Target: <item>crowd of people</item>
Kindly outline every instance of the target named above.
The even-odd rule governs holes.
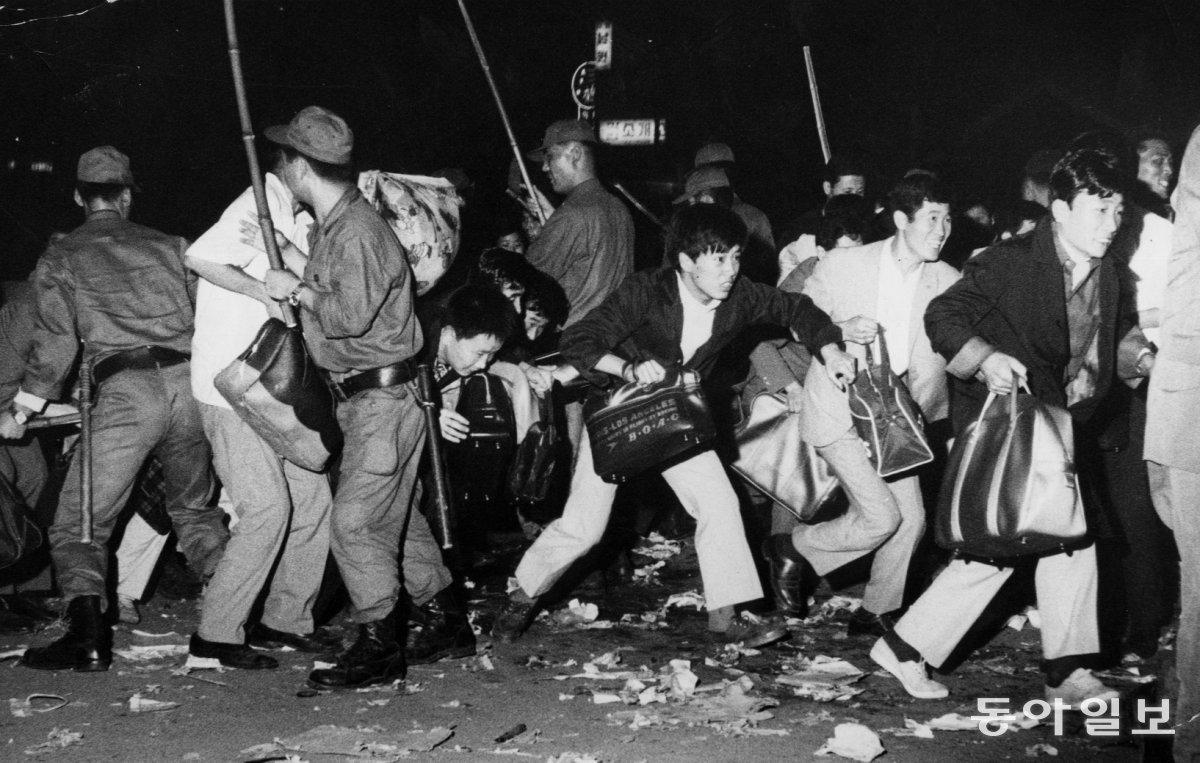
[[[433,503],[441,454],[507,430],[514,443],[560,426],[539,457],[559,462],[564,491],[532,490],[551,511],[524,526],[532,538],[490,632],[500,643],[519,640],[568,574],[587,574],[609,526],[619,488],[596,469],[586,404],[620,386],[651,388],[687,370],[697,375],[711,405],[749,409],[759,395],[775,395],[842,490],[848,506],[828,519],[776,502],[760,545],[742,515],[770,500],[727,468],[731,429],[720,414],[717,440],[664,460],[645,454],[692,520],[711,638],[761,648],[788,637],[787,616],[803,616],[820,579],[871,556],[862,606],[849,618],[847,637],[869,640],[871,658],[917,699],[948,695],[927,666],[942,667],[1014,572],[1032,574],[1041,627],[1046,699],[1072,707],[1119,697],[1094,672],[1113,663],[1147,661],[1173,632],[1177,608],[1177,755],[1196,750],[1199,603],[1196,436],[1188,424],[1200,398],[1196,261],[1200,259],[1200,138],[1192,136],[1172,202],[1174,155],[1161,135],[1140,136],[1130,150],[1090,134],[1030,160],[1021,192],[1000,208],[967,203],[935,172],[912,168],[880,194],[857,156],[831,158],[823,182],[826,202],[778,229],[734,191],[734,152],[721,142],[701,146],[663,231],[662,266],[635,272],[632,213],[600,181],[595,133],[584,120],[555,121],[529,158],[546,173],[559,203],[522,184],[523,230],[498,231],[495,248],[473,253],[468,277],[418,298],[404,250],[386,221],[356,188],[353,132],[338,115],[313,105],[263,134],[275,151],[264,185],[282,268],[271,268],[249,189],[194,243],[132,222],[136,187],[128,156],[107,145],[80,156],[74,198],[86,221],[49,244],[29,282],[1,308],[5,380],[0,432],[5,490],[32,506],[46,478],[27,425],[69,403],[80,364],[94,380],[90,496],[80,486],[81,458],[71,462],[48,531],[55,585],[65,604],[66,634],[25,652],[21,665],[44,670],[104,671],[112,664],[112,620],[134,621],[141,583],[124,583],[133,571],[151,568],[168,530],[205,588],[190,654],[248,670],[276,668],[273,648],[338,655],[308,676],[313,688],[339,690],[403,679],[407,665],[476,653],[462,582],[464,555],[444,553]],[[943,458],[884,477],[855,426],[846,388],[881,358],[912,395],[932,450],[944,453],[996,396],[1023,392],[1070,415],[1078,481],[1073,507],[1089,517],[1086,541],[1034,556],[996,560],[955,556],[934,576],[925,537]],[[333,468],[315,472],[286,459],[218,388],[217,379],[287,309],[297,312],[306,347],[335,399],[342,444]],[[345,646],[319,628],[314,611],[330,558],[346,592],[356,638]],[[166,521],[149,534],[135,532],[128,507],[150,461],[161,473]],[[497,500],[488,463],[513,452],[448,461],[463,500]],[[957,263],[942,259],[955,220],[984,234]],[[429,366],[439,395],[437,425],[427,428],[417,366]],[[487,534],[466,532],[469,551],[487,554]],[[121,561],[113,597],[109,554]]]

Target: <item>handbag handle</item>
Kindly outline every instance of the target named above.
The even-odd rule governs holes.
[[[670,366],[665,369],[666,375],[662,381],[648,385],[643,385],[635,381],[626,383],[615,391],[607,402],[608,406],[621,404],[640,392],[656,391],[676,386],[682,386],[684,379],[684,370],[676,366]]]
[[[1018,383],[1019,377],[1014,371],[1013,375],[1011,392],[1007,396],[1009,399],[1009,415],[1010,423],[1015,423],[1018,417],[1018,394],[1021,387]],[[976,420],[976,432],[992,403],[1000,396],[997,393],[989,391],[988,396]]]
[[[880,323],[877,327],[877,336],[880,347],[880,367],[885,371],[881,374],[883,386],[887,388],[887,394],[880,391],[873,374],[870,373],[870,368],[875,366],[872,349],[873,342],[865,345],[866,367],[865,371],[869,383],[876,393],[886,397],[891,391],[891,375],[890,357],[886,341],[884,326]]]

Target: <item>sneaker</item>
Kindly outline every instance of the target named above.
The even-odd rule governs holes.
[[[900,681],[903,687],[911,696],[922,699],[940,699],[948,696],[949,690],[945,685],[930,678],[924,661],[901,661],[884,639],[880,638],[874,645],[870,652],[871,659]]]
[[[725,631],[709,631],[712,640],[724,643],[739,643],[746,648],[759,648],[786,639],[789,634],[788,630],[780,624],[767,621],[756,623],[735,619]]]
[[[1120,692],[1104,684],[1089,670],[1077,667],[1059,687],[1045,686],[1045,701],[1052,703],[1056,700],[1061,700],[1068,709],[1078,709],[1081,704],[1088,700],[1093,700],[1108,703],[1120,697]]]
[[[521,637],[532,621],[538,607],[536,600],[525,596],[519,596],[519,592],[510,596],[508,600],[494,622],[491,633],[492,637],[503,643],[512,643]]]
[[[141,620],[140,611],[137,602],[132,598],[118,594],[118,621],[127,624],[139,624]]]

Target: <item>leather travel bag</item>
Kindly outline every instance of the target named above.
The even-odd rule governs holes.
[[[892,370],[884,332],[881,326],[878,335],[881,358],[880,364],[874,364],[870,345],[866,347],[867,367],[862,369],[848,389],[850,413],[856,432],[867,448],[869,458],[882,478],[907,471],[932,461],[934,457],[924,433],[922,416],[906,385]]]
[[[463,378],[455,410],[469,421],[470,432],[462,442],[446,444],[448,473],[452,492],[457,500],[468,502],[483,502],[503,499],[505,484],[515,445],[513,410],[511,400],[502,380],[497,376],[482,371]]]
[[[731,467],[748,483],[803,521],[809,521],[835,496],[839,483],[825,460],[800,435],[800,415],[789,413],[785,396],[761,392],[753,398],[748,414],[734,431],[738,455]]]
[[[559,468],[559,437],[554,418],[551,396],[548,392],[538,399],[539,419],[531,425],[522,441],[517,447],[509,475],[508,489],[511,499],[525,503],[536,503],[544,500]]]
[[[307,470],[321,472],[342,446],[342,433],[335,416],[333,395],[308,351],[299,325],[288,326],[276,318],[270,318],[263,325],[249,347],[214,378],[214,386],[242,419],[282,457]]]
[[[993,559],[1053,553],[1086,541],[1087,523],[1077,489],[1071,415],[1064,409],[1018,392],[1015,383],[1011,396],[989,395],[978,418],[960,434],[952,448],[939,502],[934,534],[938,545],[966,556]]]
[[[645,386],[635,383],[626,384],[609,393],[591,396],[585,404],[585,421],[591,445],[594,469],[606,482],[619,483],[710,441],[715,437],[715,425],[697,373],[693,369],[669,368],[663,381]]]

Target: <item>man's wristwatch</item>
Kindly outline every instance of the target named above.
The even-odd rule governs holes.
[[[299,281],[289,294],[287,295],[286,300],[292,307],[300,307],[300,294],[306,285],[304,281]]]

